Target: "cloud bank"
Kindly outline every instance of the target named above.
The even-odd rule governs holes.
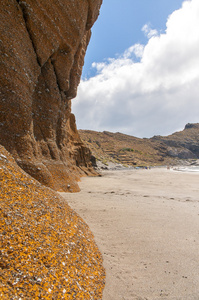
[[[106,130],[116,132],[121,132],[140,137],[149,137],[160,134],[166,135],[175,131],[183,128],[186,123],[191,122],[199,122],[199,11],[199,0],[193,0],[191,1],[185,1],[180,9],[175,11],[168,17],[165,33],[159,33],[147,24],[143,26],[142,31],[148,36],[148,42],[146,45],[136,44],[127,49],[121,56],[116,59],[109,59],[105,62],[97,63],[93,63],[92,67],[96,68],[97,74],[93,77],[86,80],[82,80],[79,87],[77,98],[73,100],[73,111],[76,116],[78,128],[95,130],[100,131]]]

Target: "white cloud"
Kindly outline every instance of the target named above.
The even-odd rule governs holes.
[[[144,45],[138,44],[136,44],[130,47],[125,51],[123,55],[123,59],[132,58],[134,54],[136,58],[142,58],[144,49]]]
[[[146,26],[145,30],[150,34],[148,42],[146,46],[136,44],[126,50],[122,56],[116,59],[110,59],[105,63],[94,63],[93,65],[97,70],[97,75],[87,80],[82,80],[79,87],[77,98],[73,100],[73,110],[77,119],[78,128],[102,131],[102,130],[117,131],[142,137],[148,137],[157,134],[168,134],[184,127],[187,122],[199,122],[199,91],[198,87],[199,79],[199,36],[198,32],[199,24],[199,0],[184,1],[182,8],[173,12],[168,18],[166,33],[158,35],[156,30],[152,33],[150,28]]]
[[[156,36],[158,35],[158,31],[156,29],[152,29],[150,25],[151,24],[145,24],[142,28],[142,30],[147,37],[148,38],[150,39],[151,37]]]

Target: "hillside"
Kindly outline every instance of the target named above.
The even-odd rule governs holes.
[[[105,164],[110,161],[116,163],[120,163],[124,165],[137,166],[152,166],[171,165],[196,163],[199,156],[199,124],[187,124],[184,129],[184,130],[165,137],[161,136],[156,136],[149,139],[143,138],[145,139],[138,138],[120,133],[113,133],[105,131],[103,132],[99,132],[88,130],[79,130],[80,137],[91,151],[94,157]]]
[[[151,139],[151,140],[156,141],[160,141],[167,145],[168,147],[169,155],[173,157],[177,157],[183,159],[188,159],[192,158],[195,159],[199,158],[199,123],[192,124],[188,123],[185,127],[183,131],[176,132],[171,135],[163,137],[164,136],[156,136]]]

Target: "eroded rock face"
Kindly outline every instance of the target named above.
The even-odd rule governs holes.
[[[184,130],[177,132],[174,133],[168,136],[156,136],[151,139],[154,140],[158,140],[164,143],[168,148],[168,155],[172,157],[177,157],[181,159],[198,159],[199,157],[199,123],[188,123],[187,125],[186,123]]]
[[[9,153],[0,145],[0,234],[1,238],[0,249],[1,256],[0,263],[1,276],[0,287],[0,300],[17,299],[24,299],[28,300],[37,299],[82,299],[86,300],[95,299],[101,300],[105,281],[105,271],[102,265],[102,257],[98,249],[91,232],[85,223],[67,204],[57,193],[45,187],[31,177],[18,167],[16,163]]]
[[[90,29],[97,18],[102,0],[26,0],[22,1],[12,0],[2,0],[0,7],[0,109],[0,142],[15,158],[18,164],[27,172],[44,184],[58,190],[78,191],[77,181],[80,173],[93,172],[90,163],[90,151],[83,144],[78,134],[75,123],[75,119],[71,112],[71,99],[75,97],[80,79],[86,49],[90,39]]]

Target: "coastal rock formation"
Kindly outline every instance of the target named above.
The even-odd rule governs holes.
[[[53,0],[2,0],[0,7],[0,128],[0,142],[14,157],[20,167],[40,182],[57,190],[64,191],[78,191],[77,181],[80,174],[93,172],[90,162],[90,150],[84,146],[78,134],[75,123],[75,118],[71,112],[71,99],[75,97],[80,79],[85,53],[91,34],[90,29],[97,18],[102,0],[61,0],[57,1]]]
[[[0,218],[1,222],[0,231],[0,270],[1,274],[0,287],[0,300],[17,299],[24,299],[28,300],[37,299],[83,299],[87,300],[94,299],[102,299],[102,291],[104,287],[104,279],[105,273],[102,264],[102,257],[94,241],[93,236],[85,222],[77,215],[57,193],[39,183],[21,169],[9,153],[0,145]]]
[[[188,123],[187,125],[186,123],[184,130],[177,132],[173,133],[172,135],[166,136],[156,136],[151,139],[151,140],[161,142],[165,144],[168,148],[167,149],[167,154],[172,157],[177,157],[181,159],[199,159],[199,123]]]
[[[83,220],[78,216],[56,192],[44,185],[60,191],[78,191],[77,181],[80,175],[93,172],[90,162],[90,150],[84,146],[79,136],[75,123],[75,118],[71,111],[71,100],[76,94],[77,86],[79,82],[85,53],[90,37],[90,28],[98,16],[101,0],[22,0],[1,0],[0,11],[0,191],[0,270],[1,274],[0,287],[0,299],[4,300],[13,299],[86,299],[102,299],[105,273],[102,264],[102,258],[90,230]]]

